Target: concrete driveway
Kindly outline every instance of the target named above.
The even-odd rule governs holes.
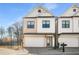
[[[79,55],[79,48],[65,48],[65,52],[62,52],[62,48],[58,49],[48,48],[24,48],[28,50],[31,55]]]

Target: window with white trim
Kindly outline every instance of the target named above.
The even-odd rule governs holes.
[[[27,21],[27,28],[34,28],[35,22],[33,21]]]
[[[70,28],[70,20],[62,20],[62,28]]]
[[[42,28],[50,28],[50,20],[43,20],[42,23]]]

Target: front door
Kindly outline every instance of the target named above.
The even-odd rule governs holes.
[[[52,47],[52,38],[53,37],[49,36],[47,38],[47,47]]]

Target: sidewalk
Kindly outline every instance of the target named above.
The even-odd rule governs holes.
[[[6,48],[0,48],[0,55],[26,55],[30,52],[27,51],[27,49],[24,49],[14,50]]]

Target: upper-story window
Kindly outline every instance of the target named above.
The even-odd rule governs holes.
[[[70,28],[70,21],[68,20],[63,20],[62,23],[62,28]]]
[[[34,23],[34,21],[27,21],[27,28],[34,28],[35,21]]]
[[[50,28],[50,21],[48,20],[43,20],[42,23],[42,28]]]
[[[73,9],[73,12],[76,12],[76,9]]]
[[[39,9],[38,12],[41,13],[41,9]]]

